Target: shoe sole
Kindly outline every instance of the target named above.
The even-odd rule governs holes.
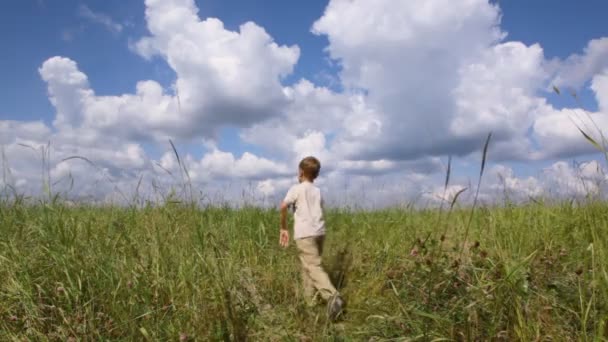
[[[343,312],[344,307],[344,303],[343,299],[338,296],[336,297],[331,299],[328,306],[328,316],[330,320],[334,321],[340,317],[340,316]]]

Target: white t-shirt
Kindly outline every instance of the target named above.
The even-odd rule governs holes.
[[[299,239],[316,236],[320,236],[325,234],[325,225],[323,216],[321,192],[315,185],[307,181],[305,181],[290,188],[284,200],[287,205],[295,204],[294,223],[294,239]]]

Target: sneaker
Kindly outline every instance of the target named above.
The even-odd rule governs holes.
[[[337,294],[333,296],[328,300],[328,306],[327,308],[328,312],[328,316],[331,321],[335,321],[336,320],[342,315],[345,303],[344,302],[344,301],[339,294]]]

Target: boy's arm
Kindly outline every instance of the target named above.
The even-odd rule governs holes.
[[[289,206],[295,203],[297,198],[296,187],[290,188],[280,206],[280,246],[287,247],[289,243],[289,232],[287,226],[287,218],[288,210]]]
[[[282,202],[280,206],[280,245],[283,247],[287,247],[289,243],[289,232],[287,228],[287,223],[288,205],[286,202]]]
[[[280,206],[280,229],[283,230],[287,230],[287,218],[289,205],[285,202],[282,202]]]

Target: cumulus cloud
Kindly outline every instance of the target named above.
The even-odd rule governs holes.
[[[291,73],[299,57],[299,47],[278,45],[264,29],[251,21],[240,26],[238,32],[227,30],[219,19],[211,18],[202,20],[197,16],[198,10],[193,0],[147,0],[146,5],[146,15],[150,36],[141,39],[135,45],[135,51],[147,58],[158,55],[164,58],[177,75],[175,86],[183,115],[182,120],[186,127],[196,127],[199,131],[208,132],[216,125],[229,124],[242,127],[279,114],[281,109],[285,107],[287,101],[280,80]]]
[[[523,138],[523,134],[530,125],[534,118],[531,114],[531,110],[538,106],[539,100],[531,96],[544,77],[542,66],[544,60],[542,49],[539,45],[526,46],[518,42],[506,42],[492,47],[485,51],[476,62],[460,67],[460,82],[453,92],[456,102],[456,112],[449,128],[450,132],[456,136],[483,136],[491,130],[498,139]]]
[[[53,57],[44,62],[38,71],[48,87],[49,98],[56,111],[52,129],[38,121],[29,123],[2,121],[2,144],[8,144],[7,159],[19,159],[17,169],[34,169],[46,140],[52,140],[52,165],[48,165],[50,175],[55,179],[86,179],[87,174],[95,174],[111,183],[124,185],[144,175],[155,178],[158,170],[152,165],[163,165],[167,169],[173,166],[166,154],[158,161],[154,161],[143,148],[142,142],[166,142],[169,137],[181,142],[196,138],[213,139],[218,128],[226,124],[243,127],[280,114],[290,100],[279,80],[290,73],[299,56],[299,48],[278,46],[262,28],[253,23],[246,23],[236,32],[226,30],[218,19],[200,20],[193,1],[146,1],[146,11],[150,36],[141,39],[135,46],[136,51],[144,56],[160,55],[175,70],[177,78],[172,88],[167,90],[155,81],[139,81],[134,93],[115,96],[98,96],[90,86],[87,75],[79,69],[76,61],[63,57]],[[237,158],[231,153],[213,148],[198,161],[187,154],[184,159],[190,164],[193,180],[199,182],[217,180],[238,181],[285,175],[289,172],[283,164],[256,156],[248,152]],[[109,18],[82,7],[80,15],[117,30]],[[33,144],[32,160],[18,156],[24,142]],[[98,187],[94,193],[112,192],[113,185],[103,189]],[[36,174],[28,177],[36,181]]]
[[[167,94],[156,81],[142,81],[137,84],[135,94],[126,94],[119,96],[96,96],[95,92],[90,88],[87,76],[78,69],[76,62],[64,57],[52,57],[43,63],[39,71],[41,76],[48,86],[49,97],[56,110],[54,125],[59,129],[65,130],[72,129],[83,129],[96,134],[105,133],[112,136],[125,139],[142,138],[151,139],[155,137],[161,139],[174,134],[185,125],[180,117],[177,100],[172,96]]]
[[[537,44],[527,46],[520,42],[504,41],[505,35],[499,28],[501,10],[486,1],[472,1],[446,4],[441,1],[409,2],[397,5],[388,2],[354,1],[331,1],[324,14],[313,26],[313,32],[327,35],[330,42],[328,51],[342,64],[341,81],[355,91],[363,88],[368,95],[363,98],[366,114],[362,116],[362,124],[347,128],[337,134],[332,149],[342,155],[352,159],[389,160],[412,160],[423,156],[454,154],[464,156],[479,149],[488,133],[493,132],[493,152],[490,156],[496,160],[522,160],[539,159],[568,154],[569,146],[560,146],[558,151],[538,150],[537,141],[544,138],[541,127],[548,120],[546,110],[554,111],[538,93],[545,89],[551,73],[550,62],[545,60],[542,47]],[[558,130],[574,137],[581,146],[584,140],[574,125],[563,123]],[[374,127],[360,135],[352,134],[357,131],[356,127]],[[539,132],[540,136],[531,136],[530,132]],[[445,7],[454,12],[445,13]]]
[[[18,142],[26,144],[33,141],[43,141],[49,138],[51,134],[51,130],[41,121],[24,122],[11,120],[0,120],[0,146],[14,142]]]
[[[567,116],[552,107],[543,96],[557,67],[559,77],[573,84],[573,75],[585,81],[594,76],[594,91],[602,82],[596,79],[603,66],[606,39],[592,40],[582,55],[574,55],[564,61],[547,61],[541,46],[506,40],[506,35],[500,28],[500,9],[485,0],[448,3],[441,0],[404,2],[331,0],[322,17],[313,26],[313,33],[327,35],[329,41],[328,52],[341,65],[340,80],[352,94],[366,93],[362,100],[366,115],[347,121],[353,125],[337,132],[331,150],[349,159],[384,160],[410,160],[429,155],[454,154],[464,156],[480,149],[487,134],[493,132],[494,149],[491,157],[495,160],[530,160],[569,156],[589,150],[583,137]],[[601,129],[605,128],[603,116],[598,115],[596,121]],[[367,128],[362,135],[354,134],[360,126]],[[568,137],[567,142],[558,140],[563,136]]]
[[[279,177],[284,176],[290,173],[286,166],[264,158],[258,157],[246,151],[238,160],[231,152],[224,152],[216,149],[204,155],[197,166],[200,171],[201,175],[209,180],[214,179],[232,179],[236,178],[252,180],[258,179],[264,177]]]
[[[437,186],[432,190],[423,194],[423,198],[430,200],[433,203],[437,203],[437,202],[446,204],[457,203],[458,199],[464,193],[470,188],[462,185],[448,185],[447,187],[443,187]]]
[[[557,73],[552,83],[559,87],[571,87],[577,89],[582,86],[592,78],[603,70],[608,68],[608,37],[594,39],[589,42],[585,48],[582,54],[573,54],[564,61],[559,63]]]
[[[131,50],[146,59],[160,58],[175,72],[175,81],[167,88],[152,80],[137,81],[132,92],[110,96],[99,96],[75,60],[58,56],[47,59],[38,69],[56,113],[51,127],[41,122],[0,121],[0,143],[10,164],[12,186],[40,190],[39,155],[51,140],[52,160],[48,173],[62,186],[94,178],[93,185],[79,187],[79,196],[98,193],[111,199],[117,188],[134,190],[141,178],[151,182],[150,193],[184,181],[175,175],[182,173],[172,151],[155,157],[147,146],[161,146],[169,140],[198,144],[205,153],[197,158],[186,152],[183,157],[191,180],[198,185],[214,183],[217,193],[238,196],[237,186],[225,191],[224,184],[253,185],[253,191],[276,200],[294,180],[297,163],[303,156],[314,155],[323,161],[319,185],[332,194],[334,203],[386,205],[421,198],[428,201],[447,200],[468,183],[458,181],[445,192],[441,184],[441,156],[457,155],[468,161],[481,148],[488,132],[494,132],[490,154],[493,161],[525,161],[572,157],[593,151],[575,126],[596,132],[608,128],[608,70],[605,63],[606,38],[591,41],[583,52],[562,60],[547,61],[541,45],[509,41],[500,26],[501,10],[488,0],[420,0],[396,2],[387,0],[331,0],[319,19],[312,24],[312,33],[328,37],[328,56],[341,67],[335,79],[344,91],[337,92],[304,79],[286,85],[284,79],[292,73],[301,53],[298,46],[281,45],[263,28],[250,21],[233,30],[228,30],[220,19],[203,17],[193,0],[145,0],[148,34],[130,45]],[[559,195],[583,193],[575,177],[588,177],[583,188],[593,189],[589,171],[555,162],[542,178],[517,176],[508,166],[496,166],[481,194],[488,198],[504,190],[524,199],[543,195],[553,186],[564,190]],[[578,87],[589,80],[599,108],[596,113],[586,113],[578,108],[556,108],[543,97],[550,84]],[[217,149],[218,131],[226,125],[238,129],[240,139],[262,151],[259,155],[248,152],[237,153]],[[80,15],[118,33],[123,26],[83,5]],[[560,183],[556,180],[571,178],[572,182]]]
[[[531,176],[520,178],[516,176],[512,168],[502,165],[495,165],[489,172],[490,183],[487,187],[488,191],[493,191],[495,196],[494,197],[502,198],[504,196],[512,200],[526,200],[543,196],[545,189],[538,178]],[[495,195],[500,194],[499,197]]]
[[[598,74],[593,77],[592,82],[591,89],[596,93],[596,99],[598,103],[599,111],[603,113],[608,113],[608,67],[602,71],[604,72]]]
[[[593,77],[591,88],[595,95],[599,108],[599,112],[590,112],[580,108],[572,108],[556,109],[548,103],[538,107],[538,118],[533,125],[534,135],[542,147],[539,153],[539,158],[562,157],[570,157],[595,151],[592,144],[583,138],[579,128],[595,140],[601,145],[607,145],[602,137],[608,130],[608,79],[608,68],[600,74]]]
[[[565,162],[561,161],[552,165],[543,172],[547,179],[545,182],[545,188],[548,195],[555,196],[559,196],[563,198],[574,197],[596,196],[600,194],[600,190],[603,190],[605,195],[606,185],[606,178],[604,170],[597,161],[588,162],[577,165],[570,165]]]
[[[608,188],[608,179],[604,169],[599,162],[593,161],[578,163],[569,163],[562,161],[558,161],[542,169],[534,176],[518,176],[512,167],[502,164],[496,164],[487,171],[482,180],[478,199],[484,204],[502,204],[508,201],[517,203],[542,200],[581,200],[590,196],[595,197],[599,196],[606,197]],[[423,197],[431,201],[426,204],[437,205],[441,203],[448,204],[453,201],[457,193],[464,189],[457,199],[457,203],[464,204],[471,204],[474,199],[477,184],[461,179],[457,179],[446,188],[435,183],[426,182],[429,191],[423,193]]]
[[[239,32],[228,31],[220,20],[212,18],[201,20],[197,15],[198,10],[193,1],[146,1],[146,17],[151,35],[138,41],[135,46],[136,51],[146,57],[161,55],[176,73],[177,78],[171,90],[163,89],[156,81],[142,81],[137,84],[135,93],[118,96],[97,96],[89,86],[87,77],[72,60],[57,56],[46,61],[40,69],[40,74],[48,84],[50,97],[57,110],[56,125],[61,126],[83,127],[109,132],[127,138],[157,138],[178,137],[184,139],[203,136],[208,137],[214,135],[218,127],[229,124],[238,127],[243,127],[280,114],[287,102],[280,80],[291,72],[299,56],[298,46],[278,46],[262,28],[250,22],[241,26]]]
[[[313,26],[313,33],[326,35],[330,43],[328,50],[332,58],[338,60],[342,68],[340,77],[344,85],[353,91],[362,90],[366,93],[366,115],[336,139],[336,149],[353,159],[388,159],[397,160],[412,159],[429,154],[465,153],[474,149],[472,136],[465,136],[458,141],[449,129],[456,112],[455,98],[452,94],[460,79],[459,70],[476,61],[483,52],[502,38],[503,34],[498,27],[500,13],[497,7],[485,1],[472,1],[449,3],[440,0],[402,2],[398,4],[388,1],[352,1],[335,0],[330,2],[323,15]],[[357,135],[360,126],[368,129]]]

